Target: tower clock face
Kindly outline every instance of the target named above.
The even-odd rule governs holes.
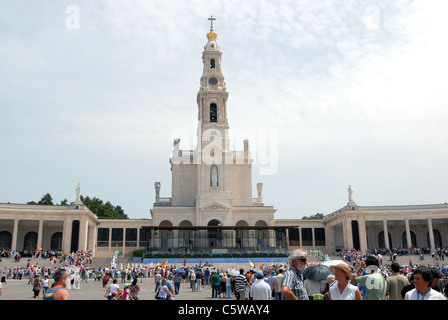
[[[216,78],[212,77],[209,79],[209,84],[211,85],[215,85],[219,82],[218,81]]]

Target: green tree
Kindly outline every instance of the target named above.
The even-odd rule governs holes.
[[[26,204],[41,205],[54,205],[52,196],[48,193],[43,196],[42,196],[41,200],[36,203],[35,201],[31,201]]]
[[[121,206],[114,206],[109,200],[105,203],[100,199],[96,197],[90,198],[89,196],[85,197],[81,195],[80,197],[85,206],[93,213],[97,215],[101,219],[129,219],[125,213]],[[38,205],[54,205],[52,196],[48,192],[38,202],[33,201],[27,202],[27,204]],[[71,205],[66,198],[59,205]]]
[[[105,203],[100,199],[96,197],[91,198],[88,196],[85,197],[81,196],[81,201],[94,213],[101,219],[129,219],[122,208],[119,206],[114,206],[108,201]]]
[[[316,213],[315,215],[311,216],[306,216],[302,217],[302,220],[316,220],[323,219],[324,215],[323,213]]]

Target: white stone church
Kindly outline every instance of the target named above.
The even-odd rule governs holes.
[[[197,95],[198,115],[197,142],[195,150],[179,150],[180,140],[175,139],[172,157],[170,161],[172,174],[172,198],[163,198],[159,197],[160,183],[155,182],[156,194],[155,204],[151,212],[154,226],[173,227],[185,227],[178,230],[179,240],[183,246],[191,249],[192,226],[216,227],[200,231],[203,235],[200,240],[195,238],[195,247],[221,247],[234,246],[239,239],[234,230],[223,230],[217,227],[227,227],[231,226],[244,227],[254,226],[259,227],[273,226],[275,209],[262,203],[262,183],[257,184],[258,195],[254,199],[252,193],[252,161],[248,140],[244,141],[244,151],[234,151],[230,149],[229,136],[229,121],[227,117],[227,104],[228,94],[222,68],[222,56],[215,31],[211,30],[207,35],[208,40],[202,56],[203,72],[200,81],[200,88]],[[259,243],[251,243],[250,245],[268,246],[267,239],[273,240],[263,233],[271,231],[257,229]],[[162,241],[161,247],[166,247],[166,242]],[[249,246],[249,239],[245,240]],[[276,244],[271,243],[271,248]],[[171,242],[168,247],[172,247]]]
[[[203,68],[197,100],[198,110],[197,142],[195,150],[180,150],[180,139],[174,140],[171,160],[172,182],[171,197],[160,197],[161,184],[155,181],[155,200],[150,219],[138,219],[119,220],[99,219],[80,200],[80,186],[77,187],[77,198],[71,206],[43,206],[20,204],[0,204],[0,249],[27,250],[62,250],[66,252],[81,250],[92,250],[96,257],[109,257],[115,250],[123,250],[126,255],[142,249],[148,252],[196,253],[287,252],[293,248],[316,249],[331,253],[339,249],[400,248],[423,247],[433,249],[448,246],[448,204],[362,207],[355,203],[351,185],[349,189],[347,205],[319,220],[275,219],[276,209],[271,205],[264,205],[262,197],[262,184],[257,182],[257,195],[252,195],[252,162],[249,141],[244,140],[244,151],[231,151],[229,140],[229,120],[227,116],[227,103],[228,95],[222,67],[222,54],[213,26],[207,36],[207,41],[202,56]]]

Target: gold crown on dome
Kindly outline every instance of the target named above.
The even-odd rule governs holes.
[[[216,41],[217,37],[217,34],[212,30],[206,35],[207,37],[207,39],[215,39]]]

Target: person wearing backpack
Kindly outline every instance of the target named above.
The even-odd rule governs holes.
[[[42,287],[42,283],[41,283],[39,274],[35,274],[37,275],[35,276],[32,284],[33,284],[33,288],[32,289],[34,293],[34,299],[37,300],[41,289]]]

